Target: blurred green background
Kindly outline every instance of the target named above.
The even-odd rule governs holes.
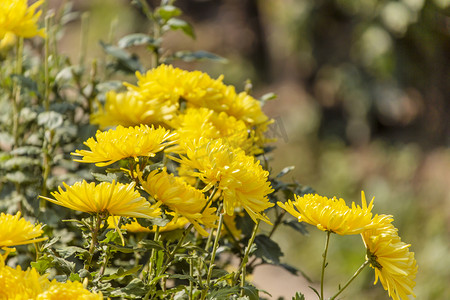
[[[182,18],[190,22],[195,29],[196,39],[192,40],[180,33],[166,35],[163,46],[169,52],[180,50],[207,50],[226,58],[228,63],[203,62],[189,63],[175,62],[175,66],[206,71],[213,77],[224,74],[226,83],[243,90],[247,78],[253,82],[253,95],[257,97],[272,91],[279,97],[265,104],[264,111],[276,121],[267,134],[277,138],[276,149],[270,156],[274,174],[290,164],[296,167],[288,176],[299,183],[313,187],[321,195],[342,197],[348,201],[360,202],[360,193],[363,189],[369,199],[375,196],[375,213],[393,214],[402,240],[412,245],[419,267],[415,291],[418,299],[450,299],[450,151],[450,0],[316,0],[181,0],[174,3],[184,11]],[[142,15],[128,1],[74,0],[74,12],[89,12],[88,60],[104,55],[98,40],[114,42],[132,32],[148,33],[151,28]],[[284,227],[275,237],[285,254],[284,261],[299,268],[317,283],[320,277],[321,256],[325,235],[309,226],[310,234],[305,237]],[[365,251],[359,237],[333,237],[326,277],[328,296],[347,280],[364,260]],[[272,294],[273,299],[279,296],[292,297],[296,290],[308,292],[307,299],[316,299],[301,278],[286,277],[283,270],[264,269],[255,273],[255,284]],[[380,284],[373,286],[374,272],[366,269],[344,294],[341,299],[389,299]],[[60,42],[59,49],[77,62],[80,51],[80,18],[73,18]],[[144,49],[135,48],[144,64],[150,66],[150,56]],[[62,4],[58,1],[50,1],[54,8]],[[160,2],[148,1],[152,6]]]

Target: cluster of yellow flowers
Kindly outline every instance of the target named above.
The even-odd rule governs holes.
[[[277,204],[299,220],[315,226],[321,230],[342,235],[361,234],[367,253],[366,258],[375,272],[376,277],[374,284],[376,284],[379,278],[383,286],[394,300],[408,299],[408,295],[414,295],[413,289],[418,268],[413,252],[408,251],[410,246],[401,241],[396,228],[392,225],[393,219],[391,215],[376,215],[372,217],[373,200],[367,205],[364,192],[362,192],[362,207],[358,206],[353,202],[351,208],[346,205],[344,199],[330,198],[309,194],[300,197],[296,195],[294,202],[290,200],[285,203],[278,202]]]
[[[20,266],[13,268],[6,265],[5,260],[8,254],[16,249],[10,247],[38,242],[47,239],[46,237],[40,237],[43,232],[41,224],[34,224],[22,218],[20,212],[15,215],[1,213],[0,218],[0,248],[6,251],[6,254],[0,256],[0,299],[27,299],[46,300],[61,299],[65,297],[68,299],[103,299],[102,293],[92,293],[83,287],[82,283],[68,281],[64,283],[55,280],[51,281],[47,279],[47,275],[40,276],[35,268],[29,268],[23,271]]]
[[[265,141],[264,132],[272,121],[263,113],[259,102],[245,92],[237,93],[234,87],[223,84],[223,75],[216,80],[199,71],[190,72],[167,65],[162,65],[144,74],[137,73],[137,86],[126,82],[127,91],[118,93],[113,91],[107,92],[105,105],[100,104],[90,120],[102,128],[115,127],[106,131],[99,131],[84,143],[90,150],[76,150],[72,155],[80,157],[77,162],[94,164],[101,167],[128,161],[128,169],[123,168],[133,183],[106,182],[98,183],[78,182],[70,186],[65,184],[52,194],[53,198],[41,197],[51,202],[75,210],[101,216],[120,232],[120,217],[139,218],[159,218],[163,214],[174,217],[161,231],[183,227],[189,223],[203,236],[216,226],[219,214],[226,215],[225,221],[235,236],[240,234],[233,222],[233,217],[238,214],[247,213],[255,223],[262,221],[271,224],[265,210],[273,206],[268,197],[273,191],[269,179],[269,173],[254,156],[262,153]],[[352,204],[351,208],[341,199],[308,194],[278,205],[302,222],[312,224],[321,230],[342,235],[361,234],[367,253],[367,260],[375,271],[375,283],[379,280],[393,299],[405,299],[412,294],[418,267],[408,244],[401,241],[390,215],[372,215],[373,199],[368,205],[362,192],[362,206]],[[91,293],[79,282],[60,283],[41,275],[33,267],[23,271],[19,266],[14,269],[5,264],[5,259],[15,246],[43,241],[41,224],[34,225],[22,218],[18,212],[15,216],[2,213],[0,217],[0,248],[7,253],[0,256],[0,297],[10,299],[59,299],[64,298],[103,299],[102,293]],[[28,7],[26,0],[2,0],[0,4],[0,47],[17,36],[27,38],[45,34],[36,24],[41,12],[36,10],[44,1],[40,0]],[[134,221],[122,226],[122,230],[141,232],[156,230],[143,227]],[[164,166],[149,171],[144,167],[163,162]],[[149,194],[147,200],[141,193]],[[169,162],[175,167],[167,168]]]

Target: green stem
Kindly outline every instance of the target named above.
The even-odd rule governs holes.
[[[245,268],[248,261],[248,259],[251,247],[255,239],[256,235],[260,222],[259,218],[256,223],[253,230],[252,235],[245,250],[244,256],[242,260],[239,268],[236,274],[235,275],[233,282],[237,282],[237,281],[240,276],[242,272]],[[241,280],[241,286],[243,286],[243,285],[245,278],[244,279],[244,280]]]
[[[205,288],[202,292],[202,300],[206,297],[210,284],[212,272],[214,265],[216,253],[218,246],[219,242],[218,244],[219,238],[220,240],[222,226],[224,217],[224,213],[221,213],[219,218],[219,222],[214,242],[211,257],[207,275],[206,287]]]
[[[13,104],[13,128],[12,128],[14,140],[14,144],[13,148],[19,147],[19,126],[20,108],[19,104],[20,98],[20,93],[21,89],[19,85],[14,81],[13,88],[13,98],[12,96]],[[16,43],[16,62],[15,75],[22,75],[23,51],[23,38],[19,37]]]
[[[91,264],[93,256],[95,250],[95,246],[97,242],[98,235],[102,221],[102,220],[101,216],[97,214],[93,217],[97,220],[95,220],[95,226],[96,227],[92,228],[92,237],[90,246],[89,251],[89,256],[86,262],[85,261],[84,269],[89,270],[89,268]]]
[[[340,288],[338,292],[333,296],[330,298],[329,299],[329,300],[333,300],[347,288],[350,284],[362,271],[368,264],[369,266],[369,262],[367,259],[358,269],[353,275],[342,288]]]
[[[327,231],[326,241],[325,246],[324,252],[322,256],[323,256],[323,260],[321,274],[321,287],[320,296],[320,300],[324,300],[323,292],[324,288],[324,279],[325,269],[327,265],[327,263],[326,261],[329,244],[330,237],[332,232],[331,231]]]
[[[148,282],[151,282],[152,277],[154,274],[154,270],[153,270],[155,263],[156,250],[153,248],[151,252],[151,255],[149,263],[148,278]],[[156,226],[156,229],[154,237],[154,241],[157,242],[159,241],[160,233],[159,235],[160,226]]]

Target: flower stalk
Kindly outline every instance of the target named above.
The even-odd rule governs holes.
[[[329,299],[329,300],[333,300],[347,288],[350,284],[362,271],[368,264],[369,266],[369,262],[367,259],[357,270],[353,275],[346,283],[343,287],[339,289],[339,290],[335,295],[330,298]]]
[[[332,232],[331,231],[327,231],[325,246],[323,254],[323,261],[321,271],[321,282],[320,299],[323,300],[324,300],[324,291],[323,293],[324,287],[324,279],[325,269],[327,265],[327,256],[330,238]]]

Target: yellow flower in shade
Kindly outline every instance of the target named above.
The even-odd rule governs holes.
[[[13,34],[20,37],[29,38],[39,35],[43,37],[45,34],[43,29],[38,29],[37,24],[41,11],[35,11],[45,0],[40,0],[28,7],[27,0],[2,0],[0,3],[0,40],[4,38],[8,34]]]
[[[222,139],[210,140],[200,138],[198,141],[187,141],[183,144],[180,144],[184,149],[185,156],[181,155],[181,159],[170,157],[192,169],[189,175],[197,177],[206,184],[205,191],[216,185],[223,198],[224,210],[229,215],[234,215],[235,210],[245,209],[250,216],[255,221],[260,219],[270,224],[269,219],[263,213],[265,209],[274,206],[268,201],[268,196],[273,190],[268,179],[269,172],[264,170],[258,161],[255,161],[254,157],[246,155],[242,149],[233,148],[226,143]]]
[[[23,271],[20,266],[13,268],[6,266],[3,257],[0,255],[0,299],[13,299],[22,300],[35,299],[36,296],[43,291],[42,287],[45,283],[47,281],[46,276],[40,276],[37,271],[33,268]]]
[[[414,252],[408,251],[411,245],[403,243],[398,235],[397,229],[391,223],[393,220],[392,216],[386,215],[376,215],[372,221],[377,227],[364,231],[361,235],[367,250],[367,258],[375,272],[375,285],[379,279],[383,286],[388,292],[390,297],[395,300],[408,299],[408,295],[414,295],[413,290],[416,283],[414,281],[418,270],[418,266],[414,257]]]
[[[249,154],[254,154],[262,152],[254,143],[254,131],[249,128],[244,121],[236,119],[235,117],[229,116],[224,112],[218,113],[207,108],[188,108],[184,114],[181,114],[168,123],[175,131],[180,139],[189,140],[197,140],[201,137],[209,139],[214,139],[221,138],[225,140],[234,148],[241,148]],[[171,149],[173,151],[177,150]]]
[[[89,290],[85,289],[81,283],[76,281],[74,282],[69,281],[65,282],[58,282],[55,280],[49,283],[47,288],[34,299],[39,300],[58,300],[62,299],[75,300],[102,300],[103,296],[101,292],[95,293],[91,293]]]
[[[305,195],[302,197],[295,195],[295,201],[288,200],[286,203],[277,202],[279,206],[298,219],[299,222],[305,222],[314,226],[323,231],[328,231],[342,235],[358,234],[369,228],[373,227],[372,222],[372,215],[371,211],[373,207],[373,198],[368,207],[363,191],[362,194],[362,207],[358,206],[353,202],[351,208],[347,206],[343,198],[338,199],[335,197],[329,199],[326,197],[310,194]]]
[[[126,128],[122,126],[117,126],[117,128],[102,132],[98,130],[94,140],[91,136],[84,144],[91,150],[76,150],[76,152],[71,154],[75,156],[81,156],[83,159],[76,159],[77,162],[90,163],[95,163],[98,167],[106,166],[125,158],[133,158],[137,161],[140,156],[154,157],[156,153],[161,151],[167,146],[173,143],[173,141],[169,142],[167,140],[175,135],[167,130],[160,127],[156,129],[152,126],[143,125],[139,126]]]
[[[70,186],[64,183],[65,191],[59,187],[57,192],[50,193],[55,199],[39,196],[42,198],[59,205],[72,209],[93,214],[100,213],[106,213],[110,215],[141,218],[154,218],[160,216],[161,213],[159,205],[152,205],[134,189],[136,183],[127,184],[103,182],[97,185],[94,183],[89,183],[82,181]]]
[[[168,223],[164,226],[160,226],[160,232],[170,231],[182,228],[190,221],[184,217],[179,217],[173,219]],[[135,219],[131,223],[127,224],[121,224],[121,228],[126,230],[126,231],[138,233],[139,232],[145,232],[143,233],[155,232],[156,226],[151,229],[146,227],[141,226]],[[114,221],[117,225],[119,221],[119,217],[108,217],[108,223],[110,228],[115,228]]]
[[[161,170],[155,170],[151,172],[145,181],[140,174],[139,176],[142,187],[156,200],[160,202],[176,213],[175,222],[178,215],[182,216],[189,220],[192,223],[199,233],[205,236],[209,234],[198,224],[201,224],[209,228],[215,227],[215,222],[218,218],[214,213],[216,209],[210,206],[204,194],[199,190],[189,185],[180,178],[168,173],[165,169]]]
[[[127,126],[136,126],[141,124],[145,124],[149,125],[154,124],[162,124],[173,117],[177,109],[177,105],[160,98],[145,98],[135,92],[129,91],[121,93],[111,91],[106,94],[106,100],[104,106],[99,106],[98,111],[91,116],[91,122],[95,124],[99,124],[101,128],[105,128],[109,126],[114,126],[118,125]]]
[[[16,215],[12,215],[1,213],[0,216],[0,248],[7,247],[11,247],[19,245],[28,244],[42,241],[47,239],[46,237],[40,238],[43,232],[41,224],[33,224],[21,217],[21,213],[19,211]]]

